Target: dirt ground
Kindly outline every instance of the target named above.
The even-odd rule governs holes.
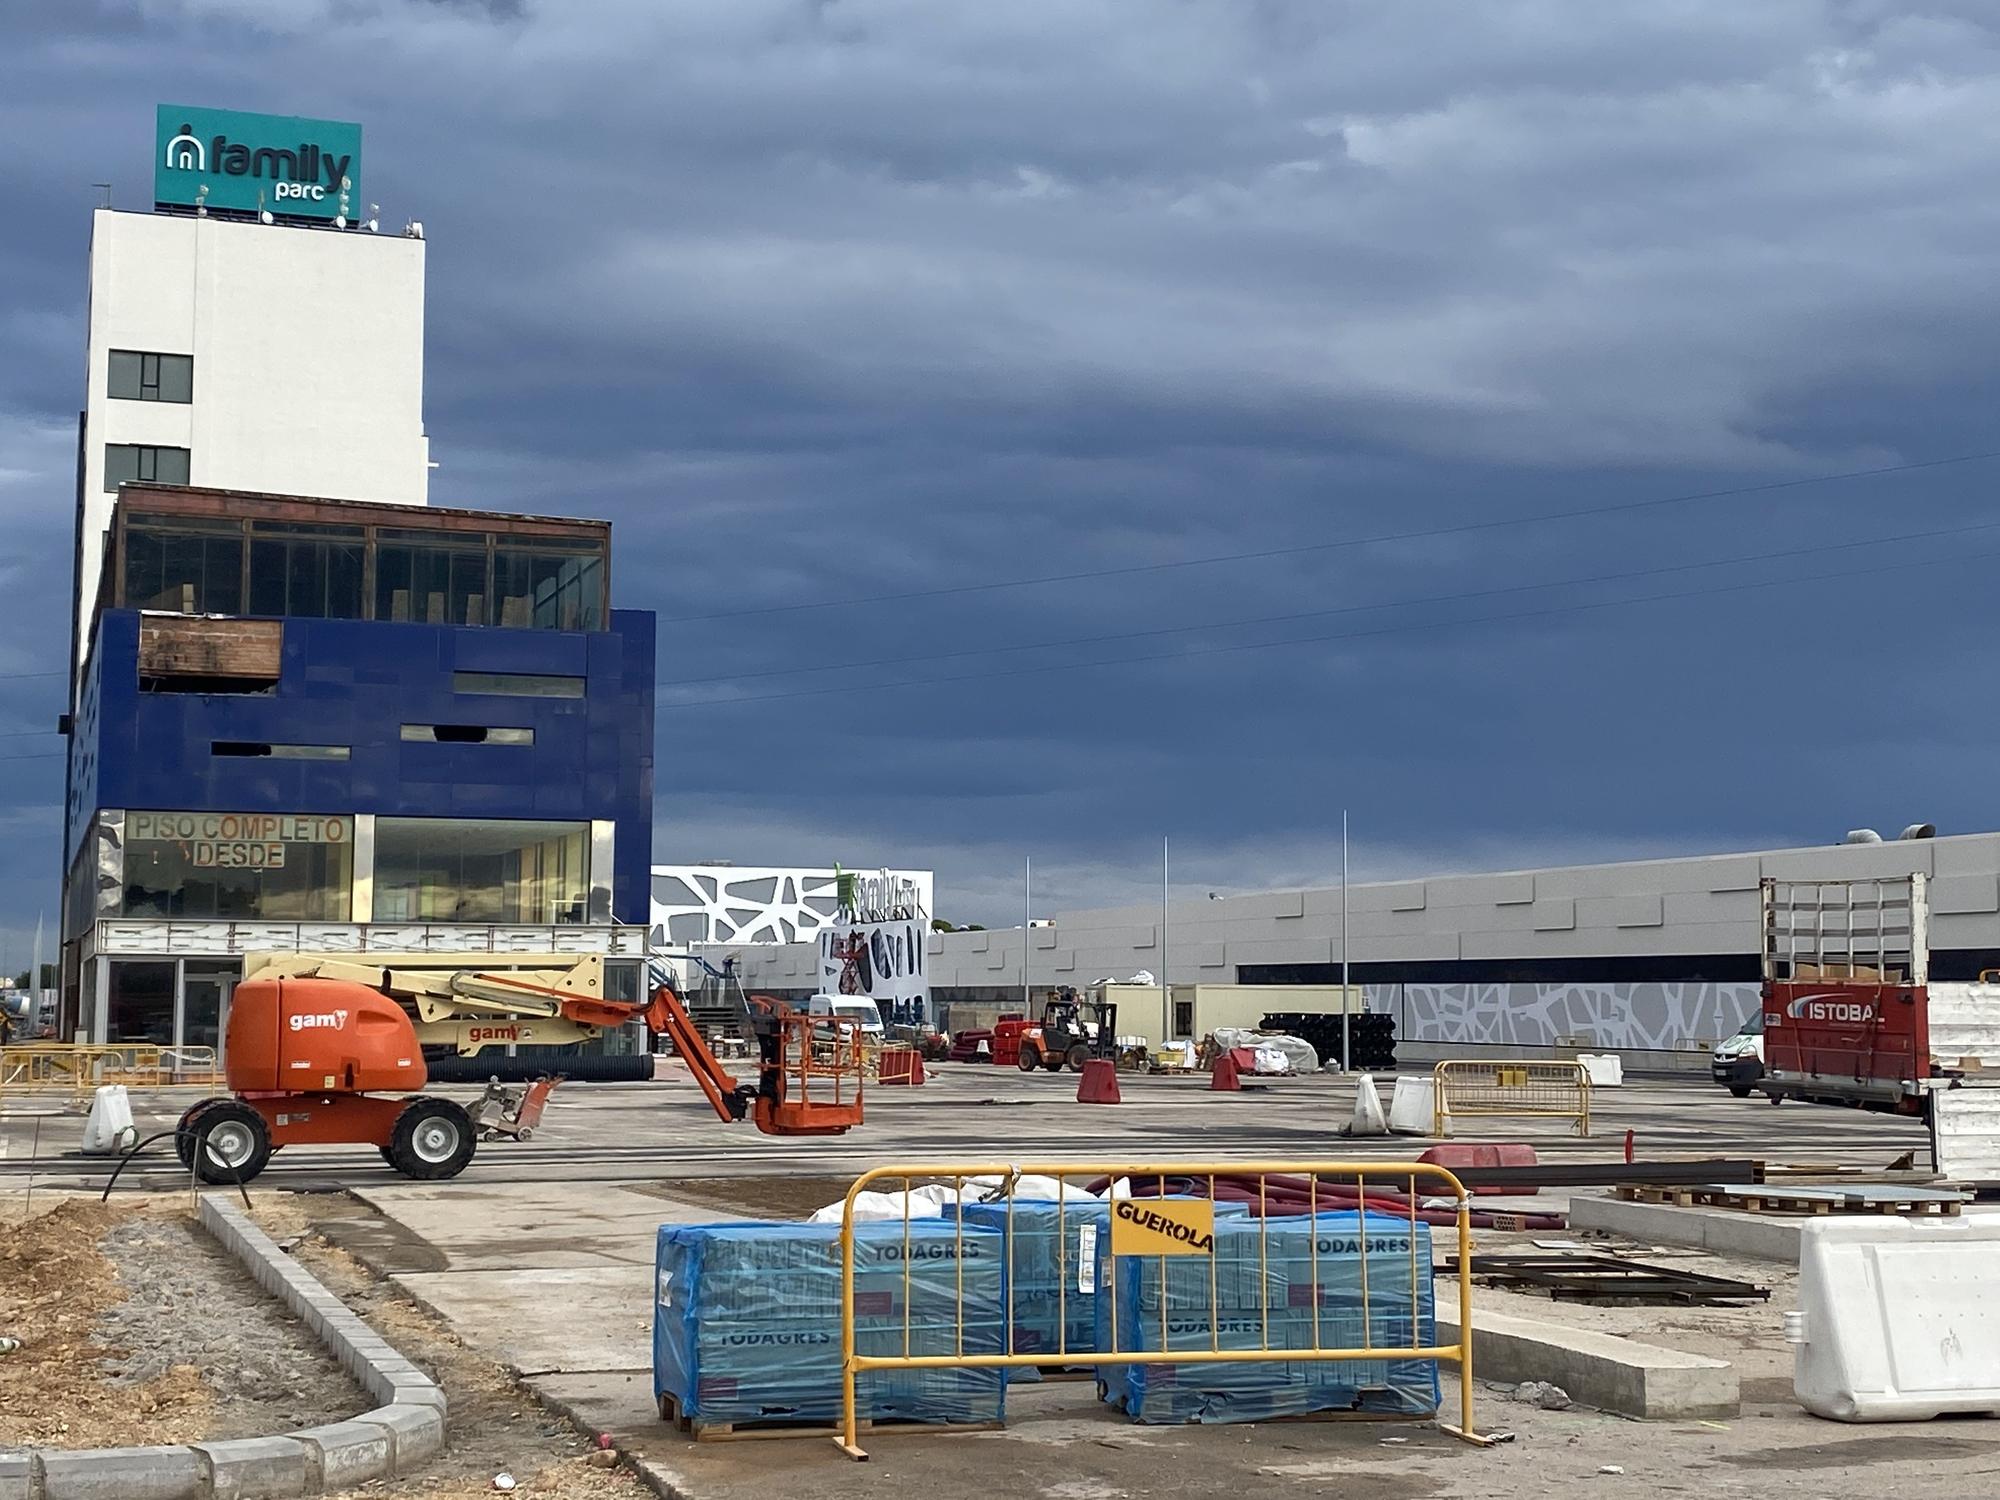
[[[126,1299],[108,1308],[99,1320],[99,1338],[110,1347],[100,1364],[116,1384],[144,1384],[161,1378],[174,1366],[193,1366],[216,1402],[204,1436],[219,1439],[259,1436],[345,1418],[372,1404],[307,1327],[251,1281],[240,1264],[195,1223],[179,1212],[135,1216],[111,1228],[101,1243],[126,1291]]]
[[[0,1205],[0,1333],[24,1340],[20,1351],[0,1357],[0,1446],[74,1447],[177,1442],[278,1431],[355,1414],[369,1402],[309,1339],[246,1275],[235,1281],[231,1261],[186,1218],[184,1198],[106,1208],[78,1197],[48,1207],[38,1193],[33,1217],[23,1220],[18,1200]],[[372,1495],[417,1493],[440,1500],[491,1500],[497,1474],[512,1474],[517,1495],[549,1500],[647,1500],[648,1490],[593,1441],[520,1390],[497,1365],[467,1350],[445,1327],[311,1232],[307,1200],[270,1196],[255,1212],[261,1225],[394,1346],[444,1385],[452,1410],[447,1450],[419,1475],[356,1492]],[[337,1409],[313,1410],[336,1387],[282,1366],[294,1359],[331,1367],[341,1392]],[[262,1299],[266,1318],[245,1318],[250,1299]],[[156,1337],[162,1319],[177,1331],[171,1340]]]
[[[0,1443],[65,1448],[240,1438],[347,1417],[366,1404],[364,1396],[323,1349],[194,1225],[183,1204],[105,1207],[85,1200],[67,1200],[32,1218],[15,1218],[0,1228],[0,1329],[23,1346],[0,1360]]]
[[[818,1209],[843,1199],[855,1179],[851,1176],[781,1176],[675,1180],[663,1195],[678,1201],[714,1207],[729,1213],[770,1220],[802,1220]]]

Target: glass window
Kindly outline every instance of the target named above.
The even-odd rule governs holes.
[[[130,916],[288,920],[348,920],[352,874],[352,820],[343,816],[132,811],[127,813],[123,915]]]
[[[131,482],[151,482],[185,485],[190,481],[190,452],[187,448],[120,444],[107,444],[105,452],[103,489],[108,493],[115,493],[121,484]]]
[[[503,746],[533,746],[534,730],[530,727],[510,727],[459,725],[405,724],[401,726],[400,738],[406,742],[457,744],[481,744]]]
[[[588,895],[588,827],[585,823],[383,818],[377,818],[373,883],[374,920],[546,924],[585,921]]]
[[[109,964],[106,1039],[108,1043],[148,1043],[171,1047],[173,1043],[176,978],[176,963],[171,960],[147,960],[143,961],[113,961]]]
[[[219,1052],[222,1045],[223,1015],[227,1000],[241,975],[241,964],[235,962],[191,959],[184,962],[183,984],[182,1027],[178,1045],[185,1048],[204,1047]]]
[[[582,677],[551,675],[458,671],[453,673],[453,689],[459,693],[552,698],[583,698],[587,681]]]
[[[249,614],[270,616],[359,620],[364,614],[363,575],[365,532],[362,527],[251,523]]]
[[[375,619],[440,624],[479,625],[488,624],[487,539],[483,534],[440,533],[381,527],[378,531],[376,610]]]
[[[505,626],[579,630],[602,629],[604,583],[603,550],[595,540],[577,541],[551,538],[530,541],[502,539],[496,544],[494,586],[498,606],[494,624]]]
[[[191,403],[192,357],[185,355],[113,350],[109,352],[108,394],[111,398],[182,403]]]
[[[213,741],[211,754],[222,757],[266,758],[323,761],[345,761],[351,758],[351,747],[342,745],[321,745],[241,741]]]
[[[242,532],[240,522],[143,514],[132,517],[125,529],[126,576],[123,601],[128,607],[187,613],[237,614],[241,611]]]

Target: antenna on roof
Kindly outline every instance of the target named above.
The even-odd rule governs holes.
[[[101,193],[100,207],[107,209],[112,206],[112,184],[108,182],[98,182],[91,185]]]

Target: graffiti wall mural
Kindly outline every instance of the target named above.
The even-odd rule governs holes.
[[[1396,1015],[1398,1038],[1419,1042],[1550,1047],[1574,1042],[1587,1048],[1673,1050],[1712,1043],[1733,1033],[1759,1003],[1760,989],[1756,983],[1670,983],[1614,984],[1569,983],[1565,984],[1396,984],[1365,987],[1369,1009]]]

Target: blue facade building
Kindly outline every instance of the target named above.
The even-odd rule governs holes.
[[[66,823],[65,1032],[104,1041],[214,1046],[247,952],[599,952],[638,959],[648,918],[653,756],[654,616],[609,608],[609,526],[594,522],[128,484],[119,494],[72,732]]]

